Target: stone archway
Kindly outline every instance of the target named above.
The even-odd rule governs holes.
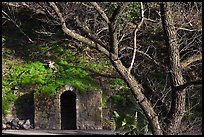
[[[65,91],[65,92],[61,94],[60,99],[61,116],[61,129],[64,130],[62,129],[71,130],[76,129],[76,94],[73,92],[69,91]]]

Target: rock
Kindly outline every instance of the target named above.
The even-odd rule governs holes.
[[[19,119],[18,124],[21,130],[22,128],[23,130],[23,125],[25,122],[25,120],[20,120]]]
[[[20,127],[18,124],[19,120],[20,119],[16,118],[12,120],[11,123],[11,128],[14,129],[19,129]]]
[[[7,122],[6,125],[6,129],[11,129],[11,122]]]
[[[26,120],[25,124],[29,125],[28,124],[30,125],[30,120]]]
[[[13,119],[5,124],[3,126],[3,122],[2,125],[2,129],[30,129],[31,127],[31,125],[30,120],[19,120],[18,118],[14,118],[16,119]]]
[[[6,129],[7,128],[6,124],[2,123],[2,129]]]
[[[21,127],[25,122],[25,120],[19,120],[18,123]]]
[[[26,129],[30,129],[31,125],[30,124],[30,120],[25,120],[27,121],[23,124],[23,128]]]

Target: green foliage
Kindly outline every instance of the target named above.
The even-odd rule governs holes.
[[[112,14],[115,9],[116,9],[119,4],[119,2],[104,2],[104,7],[108,8],[107,9],[107,14],[110,15]]]
[[[111,88],[114,90],[112,91],[124,90],[128,89],[128,88],[124,80],[122,79],[116,78],[118,79],[107,80],[107,82],[106,83],[111,85]]]
[[[3,116],[5,116],[9,113],[7,112],[9,108],[10,102],[14,101],[16,98],[16,96],[11,92],[12,91],[7,89],[7,91],[4,91],[4,94],[6,95],[2,96],[2,112]]]
[[[127,114],[124,116],[119,115],[117,111],[113,111],[114,115],[114,117],[111,121],[110,123],[111,123],[114,128],[114,130],[118,131],[117,134],[122,135],[139,135],[143,134],[148,131],[148,124],[143,125],[143,127],[140,127],[138,122],[139,116],[138,118],[138,113],[136,110],[135,114]]]
[[[122,17],[126,19],[131,21],[137,19],[140,15],[141,11],[140,10],[140,3],[138,2],[131,2],[127,8],[125,10],[122,15]],[[114,10],[116,10],[116,9],[120,3],[121,2],[106,2],[104,3],[106,8],[107,8],[107,13],[109,13],[109,15],[112,15]]]
[[[117,92],[115,91],[116,93],[110,97],[110,101],[113,103],[115,103],[119,104],[124,107],[128,107],[127,106],[135,104],[134,102],[136,101],[134,99],[129,88],[127,87],[121,87]]]
[[[112,95],[114,96],[110,96],[112,97],[110,98],[112,102],[117,102],[115,103],[119,102],[121,102],[119,103],[123,106],[126,106],[126,100],[123,96],[119,95]]]
[[[110,80],[109,82],[110,84],[115,85],[121,85],[121,86],[125,85],[125,84],[124,80],[117,78],[118,79]]]
[[[23,51],[26,56],[24,63],[20,64],[13,64],[13,62],[7,63],[14,58],[9,58],[5,61],[4,70],[5,68],[4,74],[2,78],[2,84],[3,88],[2,89],[4,94],[3,107],[2,105],[3,110],[2,114],[6,114],[6,110],[8,109],[8,104],[12,101],[10,96],[14,95],[11,89],[14,87],[20,87],[31,86],[35,88],[35,92],[55,94],[56,90],[60,88],[64,85],[68,83],[81,91],[86,91],[90,88],[99,88],[98,84],[89,76],[89,70],[96,71],[100,71],[105,69],[105,67],[103,68],[101,64],[97,66],[96,62],[87,62],[86,57],[82,55],[78,56],[76,51],[70,50],[68,49],[66,44],[63,44],[59,42],[49,42],[51,43],[46,43],[39,45],[26,46]],[[56,70],[50,68],[46,62],[45,62],[48,52],[52,53],[51,54],[51,59],[54,63]],[[13,50],[8,50],[5,48],[3,55],[4,58],[14,54]]]
[[[136,104],[134,96],[131,94],[131,90],[129,89],[123,79],[116,79],[112,80],[109,80],[108,83],[111,84],[114,90],[116,89],[116,91],[114,91],[114,93],[110,98],[111,103],[120,105],[118,110],[113,109],[114,118],[110,120],[109,124],[117,131],[119,135],[125,135],[123,134],[132,135],[138,135],[143,134],[148,131],[148,125],[146,122],[145,117],[142,113],[140,109],[137,108],[137,104]]]
[[[85,70],[87,69],[80,67],[83,65],[79,64],[75,64],[76,61],[80,60],[80,57],[76,57],[73,51],[67,50],[69,49],[65,50],[64,49],[60,47],[59,43],[53,43],[52,48],[52,57],[55,62],[55,66],[57,69],[57,74],[54,74],[53,70],[40,61],[35,61],[33,62],[29,61],[25,64],[21,66],[15,66],[13,67],[13,71],[7,75],[7,77],[9,81],[13,81],[13,86],[37,85],[37,91],[40,92],[49,92],[53,93],[57,90],[56,89],[62,86],[66,83],[70,83],[72,86],[81,90],[86,90],[90,87],[92,86],[96,86],[96,85],[92,80],[90,76],[89,78],[88,71]],[[46,44],[41,47],[35,47],[40,50],[46,50],[44,51],[43,55],[47,53],[45,51],[48,51],[49,44]],[[42,58],[34,52],[33,53],[33,57],[38,56],[35,58]],[[50,47],[49,50],[51,50]]]
[[[10,104],[7,98],[5,97],[7,96],[3,96],[2,99],[2,112],[3,116],[5,116],[9,113],[7,112],[9,108],[9,104]]]
[[[137,19],[138,19],[138,17],[142,16],[140,15],[141,13],[140,9],[141,10],[140,2],[132,2],[126,9],[124,13],[123,12],[123,17],[124,17],[129,20],[131,21]]]

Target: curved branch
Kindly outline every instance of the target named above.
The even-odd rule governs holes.
[[[106,22],[107,23],[109,24],[110,22],[108,17],[102,8],[95,2],[91,2],[91,3],[101,16]]]
[[[70,30],[66,25],[65,21],[59,9],[55,3],[53,2],[49,2],[50,5],[53,9],[57,15],[59,17],[63,32],[69,36],[75,39],[88,45],[98,50],[107,56],[110,57],[110,55],[109,51],[104,48],[104,47],[97,43],[79,34],[75,32]]]
[[[89,31],[89,28],[80,22],[78,16],[76,18],[76,22],[78,26],[82,29],[83,32],[86,33],[87,37],[94,41],[95,42],[103,46],[104,48],[105,46],[105,44],[94,35],[92,33],[90,29]]]
[[[120,4],[114,12],[111,18],[110,17],[110,22],[114,24],[116,23],[119,17],[125,9],[129,4],[129,2],[123,2],[121,6]]]
[[[136,53],[136,39],[137,35],[136,34],[137,32],[141,27],[144,21],[144,8],[142,2],[141,3],[141,14],[142,18],[139,24],[135,30],[134,33],[134,48],[132,60],[129,68],[128,69],[129,74],[130,73],[132,68],[135,61]]]
[[[114,12],[111,18],[110,19],[110,23],[108,25],[109,29],[110,43],[110,51],[118,57],[118,45],[117,34],[116,30],[118,19],[119,17],[128,5],[129,4],[128,2],[124,2],[123,4],[118,6]]]
[[[183,70],[184,69],[192,63],[198,61],[202,60],[202,55],[201,54],[197,55],[198,54],[194,55],[181,62],[181,66]]]

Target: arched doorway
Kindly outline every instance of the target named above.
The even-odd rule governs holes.
[[[66,91],[61,95],[60,99],[61,103],[61,129],[71,130],[76,129],[76,94],[70,91]]]

